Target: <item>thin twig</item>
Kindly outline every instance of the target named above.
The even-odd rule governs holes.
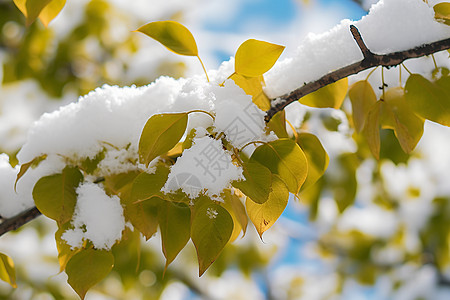
[[[33,207],[15,216],[8,219],[5,219],[0,225],[0,236],[7,232],[18,229],[19,228],[40,215],[41,215],[40,211],[35,207]]]

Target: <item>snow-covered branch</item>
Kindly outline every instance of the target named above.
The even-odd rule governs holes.
[[[408,50],[395,52],[381,55],[372,53],[365,44],[358,30],[355,26],[351,25],[351,32],[365,59],[349,65],[329,73],[323,76],[319,79],[305,84],[292,92],[288,93],[276,98],[276,104],[267,112],[266,121],[268,121],[278,112],[282,110],[291,103],[327,85],[349,76],[374,67],[381,66],[388,68],[399,65],[405,60],[430,55],[437,52],[450,49],[450,38],[427,44]]]

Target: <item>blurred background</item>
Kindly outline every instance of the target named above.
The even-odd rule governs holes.
[[[324,109],[308,110],[296,103],[288,109],[287,116],[295,125],[318,135],[330,157],[330,165],[325,176],[315,185],[301,194],[300,201],[293,198],[277,224],[264,234],[264,241],[260,240],[253,227],[249,226],[246,237],[228,246],[204,276],[199,279],[194,246],[190,242],[163,277],[164,261],[158,236],[144,243],[136,236],[114,248],[116,261],[112,274],[88,292],[86,299],[329,299],[378,299],[431,300],[450,299],[450,190],[448,183],[450,176],[450,133],[448,128],[426,122],[425,136],[411,156],[403,153],[391,130],[382,130],[381,161],[374,161],[365,145],[353,135],[348,119],[348,104],[342,110]],[[38,21],[26,28],[24,17],[11,0],[0,0],[0,153],[8,153],[12,167],[18,164],[15,156],[26,139],[28,129],[43,113],[52,111],[103,85],[146,85],[163,75],[179,78],[203,73],[196,59],[174,55],[156,42],[133,30],[151,21],[172,19],[183,23],[195,36],[202,59],[208,69],[217,69],[221,63],[229,59],[244,40],[254,38],[287,46],[281,58],[288,57],[307,34],[325,32],[344,19],[358,20],[365,15],[374,1],[328,0],[132,0],[68,0],[63,10],[46,28]],[[51,220],[40,217],[16,232],[10,232],[0,238],[0,251],[12,257],[17,269],[18,289],[0,282],[0,299],[79,299],[66,282],[66,274],[60,274],[54,237],[56,226]]]

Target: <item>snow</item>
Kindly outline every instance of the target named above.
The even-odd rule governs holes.
[[[78,195],[77,202],[74,215],[71,223],[75,229],[70,229],[63,233],[62,237],[70,245],[74,248],[80,248],[84,240],[90,240],[97,249],[105,249],[109,250],[115,243],[121,239],[122,232],[125,228],[125,220],[123,214],[123,210],[118,196],[108,197],[102,188],[95,184],[87,182],[78,187],[76,191]]]
[[[368,48],[374,53],[381,54],[410,49],[428,43],[448,38],[450,37],[450,27],[437,22],[434,18],[433,8],[421,0],[382,0],[371,7],[369,14],[358,21],[345,20],[327,32],[320,34],[309,34],[298,47],[293,57],[287,58],[275,64],[274,68],[267,73],[265,77],[267,86],[265,90],[270,97],[274,98],[294,90],[303,84],[315,80],[332,71],[361,60],[363,57],[348,28],[352,24],[358,28]]]
[[[221,141],[205,136],[207,137],[194,138],[192,147],[184,151],[182,155],[172,167],[167,181],[163,191],[166,192],[173,192],[181,188],[191,199],[196,198],[202,192],[211,197],[218,196],[224,188],[231,187],[230,183],[235,180],[243,179],[242,169],[232,163],[231,153],[223,149]]]

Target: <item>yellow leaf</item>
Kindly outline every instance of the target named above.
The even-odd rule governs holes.
[[[26,18],[26,25],[28,26],[32,24],[39,15],[41,12],[52,0],[14,0],[15,4],[24,15]]]
[[[194,38],[192,34],[186,27],[179,23],[174,21],[158,21],[149,23],[135,30],[143,33],[156,40],[175,53],[182,55],[191,56],[198,56],[198,50],[197,45]]]
[[[46,28],[50,22],[57,16],[64,7],[66,2],[66,0],[52,0],[48,5],[43,8],[39,15],[39,18],[44,25]]]
[[[308,166],[306,156],[297,143],[290,139],[280,139],[262,145],[256,148],[251,157],[249,162],[257,162],[269,169],[274,174],[279,175],[282,180],[286,183],[288,190],[292,193],[297,194],[305,180],[308,172]]]
[[[379,159],[380,147],[380,114],[382,103],[382,101],[377,101],[372,107],[368,114],[363,131],[363,135],[364,135],[367,141],[369,147],[372,153],[376,159]]]
[[[375,93],[371,85],[367,80],[355,82],[349,89],[349,97],[351,101],[352,105],[352,115],[355,128],[357,132],[361,132],[364,126],[365,119],[366,119],[370,109],[377,100]]]
[[[273,175],[272,182],[272,187],[271,192],[268,199],[265,203],[261,204],[255,203],[251,199],[247,198],[246,203],[246,207],[248,215],[255,227],[261,238],[264,232],[271,227],[280,216],[283,212],[288,203],[289,193],[286,185],[280,177],[276,175]]]
[[[66,267],[67,263],[79,250],[80,249],[76,249],[72,250],[72,247],[69,245],[67,243],[62,237],[63,233],[70,228],[70,222],[67,222],[59,227],[55,234],[55,239],[58,252],[58,259],[60,267],[60,272],[64,271]]]
[[[437,4],[433,7],[435,14],[435,19],[447,25],[450,25],[450,3],[446,2],[445,2]]]
[[[17,286],[15,276],[15,270],[13,260],[8,256],[2,253],[0,253],[0,279],[10,284],[13,288],[17,288]]]
[[[383,114],[386,110],[390,109],[389,115],[393,117],[394,132],[404,152],[409,154],[416,146],[422,136],[424,127],[424,120],[419,117],[411,110],[406,101],[403,89],[399,87],[388,90],[385,95],[385,105],[387,108],[383,110]]]
[[[431,82],[419,74],[412,74],[408,79],[405,86],[405,93],[407,102],[415,113],[421,117],[446,126],[450,126],[450,76],[444,76],[434,82]]]
[[[261,75],[270,70],[284,50],[284,46],[274,44],[263,41],[253,39],[249,39],[240,45],[235,56],[235,72],[243,76],[250,77],[256,77]]]
[[[231,190],[224,190],[223,194],[222,194],[224,202],[223,205],[225,207],[232,217],[234,226],[232,235],[230,239],[230,242],[234,241],[239,235],[242,230],[243,236],[245,235],[248,223],[248,218],[246,213],[245,208],[240,199],[236,194],[231,192]]]
[[[264,93],[263,88],[264,80],[262,75],[255,77],[245,77],[236,73],[234,73],[230,78],[240,87],[243,89],[246,94],[252,96],[252,100],[261,110],[265,111],[269,110],[271,106],[270,101],[266,94]]]
[[[324,108],[333,108],[338,109],[342,104],[344,100],[347,93],[348,85],[348,78],[344,78],[336,82],[323,87],[318,90],[299,99],[299,102],[303,104],[311,107]]]
[[[319,139],[315,135],[308,133],[299,133],[297,142],[305,154],[307,159],[308,165],[308,173],[305,182],[302,186],[302,191],[309,187],[313,185],[324,173],[328,166],[329,158]]]

